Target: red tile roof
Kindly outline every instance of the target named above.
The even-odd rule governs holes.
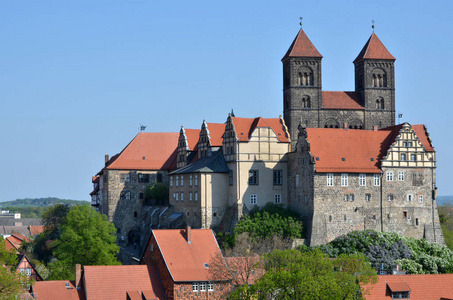
[[[141,132],[134,138],[114,160],[114,161],[108,164],[107,169],[128,170],[150,170],[173,169],[176,163],[176,149],[178,142],[179,133],[149,133]]]
[[[298,33],[296,37],[293,41],[290,47],[285,55],[282,59],[282,61],[289,57],[311,57],[322,58],[322,56],[315,47],[305,33],[301,28]]]
[[[4,238],[4,242],[7,250],[10,251],[15,251],[19,250],[23,241],[29,241],[31,240],[26,237],[18,233],[13,233],[11,236]]]
[[[360,93],[356,92],[332,91],[322,91],[322,99],[323,109],[347,109],[364,110],[364,107],[360,104],[361,100],[360,97]]]
[[[191,151],[195,150],[197,148],[200,132],[202,130],[198,129],[184,129],[187,140],[188,146]]]
[[[361,51],[358,56],[354,61],[354,63],[364,59],[376,59],[395,60],[395,57],[393,57],[377,36],[374,32],[373,32],[371,36]]]
[[[31,237],[32,236],[37,235],[43,232],[45,228],[45,226],[34,226],[30,225],[29,228]]]
[[[186,241],[186,229],[169,229],[167,230],[152,230],[152,234],[157,243],[166,265],[172,277],[175,282],[202,281],[206,281],[210,280],[209,269],[204,266],[210,263],[212,258],[221,254],[218,244],[211,229],[191,229],[191,244]]]
[[[265,119],[260,117],[254,118],[244,118],[232,117],[233,124],[239,141],[249,141],[250,136],[257,127],[271,128],[274,132],[280,142],[289,142],[288,134],[283,124],[282,123],[282,119],[278,118],[271,118]]]
[[[225,131],[225,128],[226,124],[222,123],[206,123],[209,134],[211,146],[218,147],[222,146],[223,142],[223,135]]]
[[[160,282],[156,268],[152,266],[142,265],[121,265],[117,266],[84,266],[84,278],[86,294],[87,299],[95,299],[126,300],[126,292],[136,291],[141,295],[142,291],[153,291],[159,299],[165,299],[164,292]]]
[[[367,285],[364,287],[371,287],[370,295],[365,295],[367,300],[371,300],[392,299],[391,295],[391,291],[403,290],[405,283],[410,289],[410,300],[438,300],[443,298],[452,299],[453,297],[453,287],[451,283],[453,282],[453,274],[424,274],[422,275],[379,275],[379,281],[374,285]]]
[[[56,300],[54,299],[63,300],[80,300],[85,299],[83,292],[83,289],[78,290],[75,288],[74,281],[38,281],[33,284],[32,289],[33,293],[37,296],[36,299],[43,300]],[[65,285],[69,283],[69,288]]]

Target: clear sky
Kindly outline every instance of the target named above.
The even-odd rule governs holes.
[[[450,90],[453,80],[453,1],[276,1],[225,1],[101,0],[60,1],[5,0],[0,2],[0,141],[0,201],[50,196],[87,201],[92,188],[91,179],[103,166],[105,154],[113,155],[121,151],[138,132],[140,124],[146,125],[146,131],[179,131],[181,125],[187,128],[200,128],[204,118],[209,122],[225,122],[229,111],[233,109],[237,117],[278,117],[282,112],[282,58],[299,29],[299,16],[303,17],[303,29],[322,55],[323,91],[354,91],[353,61],[372,33],[371,20],[375,19],[375,32],[396,60],[396,110],[404,114],[401,123],[426,124],[437,153],[437,182],[439,195],[453,195],[453,185],[451,180],[453,135],[452,124],[453,101]]]

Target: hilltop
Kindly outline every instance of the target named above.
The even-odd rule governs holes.
[[[5,208],[7,207],[12,208],[35,207],[52,206],[56,204],[61,204],[78,205],[82,204],[89,203],[88,201],[61,199],[54,197],[48,197],[46,198],[33,198],[17,199],[12,201],[0,202],[0,208]]]

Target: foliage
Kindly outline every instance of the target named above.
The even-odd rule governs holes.
[[[253,240],[269,238],[275,235],[285,238],[300,238],[302,234],[302,222],[294,219],[291,217],[283,217],[278,214],[270,214],[266,211],[261,212],[257,212],[252,215],[248,215],[244,216],[234,229],[236,235],[246,232],[248,232]]]
[[[6,201],[0,203],[0,208],[4,209],[7,207],[13,208],[32,207],[39,207],[43,206],[45,207],[52,206],[58,204],[80,205],[88,202],[86,201],[73,200],[54,198],[56,197],[49,197],[45,198],[33,198],[17,199],[13,201]]]
[[[16,254],[7,250],[3,239],[0,235],[0,299],[16,299],[16,297],[19,293],[23,292],[23,287],[22,282],[26,279],[18,273],[15,268],[18,262]]]
[[[45,227],[49,227],[52,229],[54,229],[62,225],[64,219],[68,213],[70,209],[69,205],[67,204],[55,204],[55,205],[51,207],[47,210],[44,213],[42,219],[42,223]]]
[[[442,229],[443,234],[446,244],[449,248],[453,250],[453,208],[450,203],[449,205],[440,206],[438,207],[439,217]]]
[[[160,183],[154,182],[153,184],[146,187],[144,192],[145,200],[152,205],[167,205],[169,202],[169,185],[165,183]]]
[[[332,260],[318,249],[304,252],[297,250],[276,250],[264,255],[264,267],[266,271],[264,275],[256,282],[254,286],[243,286],[234,291],[230,298],[233,299],[310,299],[355,299],[360,298],[360,284],[373,283],[377,282],[377,276],[375,271],[366,263],[364,258],[359,255],[340,255],[338,259]],[[362,291],[365,295],[367,291]]]
[[[256,206],[251,210],[250,215],[252,218],[256,213],[261,212],[261,213],[266,212],[271,215],[277,214],[278,215],[284,218],[286,218],[290,217],[295,220],[299,220],[300,222],[300,217],[299,213],[291,209],[287,208],[280,204],[276,204],[269,202],[266,205],[260,209]]]
[[[425,274],[448,273],[453,272],[453,252],[447,247],[439,244],[427,242],[425,239],[418,239],[407,237],[402,237],[395,233],[389,232],[378,232],[369,230],[367,231],[356,231],[352,232],[347,235],[339,237],[328,244],[318,248],[331,257],[337,257],[341,254],[353,254],[362,253],[370,262],[373,268],[377,269],[382,262],[385,268],[389,268],[393,265],[398,263],[410,274]]]
[[[119,264],[116,257],[119,251],[116,241],[116,231],[114,225],[109,223],[105,215],[102,215],[87,205],[72,207],[64,219],[61,229],[61,234],[54,244],[55,248],[53,254],[57,260],[49,264],[51,274],[48,278],[52,280],[64,279],[69,280],[74,279],[74,268],[75,264],[88,265],[115,265]]]

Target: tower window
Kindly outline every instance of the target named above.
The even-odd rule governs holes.
[[[304,96],[302,99],[302,108],[309,108],[311,107],[310,98],[309,96]]]
[[[375,70],[373,75],[372,76],[372,80],[371,84],[373,88],[380,87],[387,87],[387,78],[384,70],[380,69],[376,70]]]
[[[376,101],[376,109],[379,110],[383,110],[384,108],[384,99],[382,98],[378,98]]]
[[[313,74],[310,68],[304,67],[298,72],[297,83],[300,86],[313,86]]]

